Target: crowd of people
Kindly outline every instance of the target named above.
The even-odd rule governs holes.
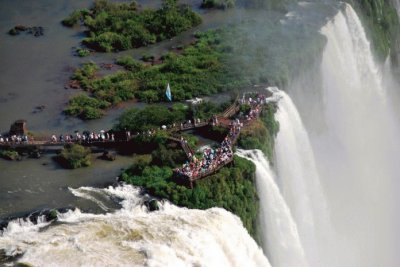
[[[175,169],[175,172],[179,175],[194,179],[208,174],[214,171],[219,167],[224,165],[232,160],[233,156],[233,143],[235,143],[245,122],[251,121],[259,116],[261,111],[261,106],[266,103],[266,96],[262,94],[257,94],[255,98],[250,97],[247,99],[242,99],[239,104],[246,104],[250,105],[250,110],[244,117],[235,119],[230,122],[230,129],[228,134],[218,148],[208,148],[203,151],[202,159],[197,159],[195,155],[190,155],[189,161],[184,164],[182,168]],[[218,121],[217,117],[212,117],[212,125],[218,125]]]
[[[18,135],[4,136],[0,135],[0,144],[3,143],[12,143],[19,144],[28,143],[29,141],[29,139],[27,135]]]
[[[62,134],[57,137],[54,133],[51,137],[51,141],[52,143],[56,143],[60,142],[63,143],[84,142],[96,142],[111,141],[115,141],[115,137],[114,133],[110,133],[103,130],[102,129],[99,133],[93,132],[85,131],[81,134],[79,131],[75,131],[75,133],[73,134]]]
[[[197,159],[195,155],[191,155],[190,162],[185,163],[182,168],[176,170],[177,173],[190,178],[194,178],[200,175],[206,174],[211,171],[214,170],[219,166],[223,165],[233,157],[232,142],[227,136],[222,143],[220,147],[216,148],[208,148],[203,151],[203,155],[202,159]]]

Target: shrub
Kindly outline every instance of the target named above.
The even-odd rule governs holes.
[[[203,0],[201,6],[203,8],[213,8],[222,9],[233,8],[235,5],[235,0]]]
[[[90,166],[91,162],[90,160],[91,158],[91,152],[90,148],[86,148],[78,144],[73,144],[71,145],[66,145],[64,149],[61,151],[58,159],[59,161],[64,167],[74,169],[82,167]]]
[[[88,38],[84,39],[84,44],[98,51],[107,52],[125,50],[155,43],[174,36],[201,23],[201,18],[186,5],[177,5],[177,0],[164,0],[161,8],[157,10],[152,9],[138,10],[136,2],[126,3],[114,3],[110,1],[101,0],[97,0],[89,11],[75,11],[67,18],[63,20],[63,24],[67,26],[72,26],[83,20],[84,25],[88,28]]]
[[[0,150],[0,157],[4,159],[11,160],[20,160],[21,158],[21,157],[17,151],[13,150]]]
[[[89,14],[89,11],[86,9],[80,9],[82,10],[77,10],[71,13],[68,17],[61,21],[64,26],[71,27],[75,26],[81,23],[83,17]]]
[[[119,130],[123,130],[127,129],[134,132],[139,132],[146,131],[150,129],[159,129],[163,125],[170,125],[175,122],[182,122],[185,118],[185,114],[178,110],[169,109],[163,106],[151,105],[152,106],[147,106],[143,109],[138,109],[134,108],[127,111],[119,118],[115,129]]]
[[[109,106],[110,104],[104,101],[100,101],[95,98],[90,97],[85,94],[80,94],[70,99],[68,107],[64,111],[67,115],[79,117],[86,120],[95,119],[99,118],[103,115],[103,111],[101,110]]]
[[[89,56],[91,52],[90,51],[90,50],[83,48],[78,48],[76,51],[77,55],[80,57],[84,57]]]
[[[152,156],[148,154],[144,154],[146,155],[134,155],[133,159],[133,163],[129,170],[133,174],[140,174],[143,172],[144,168],[148,166],[152,161]]]
[[[262,114],[258,120],[253,122],[249,127],[243,129],[239,138],[238,142],[239,146],[245,149],[258,149],[262,150],[271,162],[273,161],[274,141],[277,134],[279,130],[279,123],[275,119],[275,114],[276,108],[274,104],[268,104],[268,106],[264,108]]]
[[[131,71],[139,71],[143,69],[144,67],[144,66],[141,62],[136,60],[130,56],[122,56],[124,57],[120,57],[116,60],[116,64],[117,64],[124,67],[126,70]]]
[[[259,204],[254,178],[255,167],[253,163],[245,159],[235,157],[235,165],[232,167],[227,167],[223,168],[217,173],[198,181],[193,190],[178,184],[173,181],[172,172],[171,168],[167,167],[151,166],[145,167],[143,171],[140,175],[134,175],[128,171],[122,174],[122,179],[128,183],[142,187],[150,194],[154,196],[167,199],[176,205],[196,209],[207,209],[213,207],[222,207],[232,212],[241,218],[244,225],[251,235],[257,239],[257,223]]]
[[[145,62],[151,62],[155,60],[155,57],[153,55],[149,54],[145,53],[147,54],[142,55],[142,58],[141,59]]]

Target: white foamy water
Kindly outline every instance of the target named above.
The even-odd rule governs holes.
[[[0,235],[0,249],[4,250],[7,255],[23,255],[17,262],[24,262],[39,266],[167,266],[175,267],[184,266],[266,266],[270,266],[268,260],[255,242],[249,235],[243,226],[239,218],[220,208],[215,208],[204,211],[179,208],[167,203],[162,204],[159,211],[149,212],[141,205],[142,201],[138,189],[125,185],[114,188],[110,187],[105,189],[92,189],[88,187],[77,189],[71,189],[75,195],[84,194],[90,194],[91,189],[98,194],[100,190],[106,195],[122,199],[122,209],[113,213],[99,215],[84,213],[77,209],[63,214],[59,214],[58,218],[61,223],[42,229],[49,224],[43,222],[36,225],[29,223],[12,222],[8,228]]]
[[[274,174],[269,165],[268,161],[260,150],[242,150],[238,149],[237,154],[252,161],[256,166],[257,189],[260,200],[260,219],[264,249],[267,253],[272,265],[276,267],[299,267],[308,266],[306,258],[300,239],[297,227],[289,208],[281,194],[280,190],[275,181]]]
[[[319,176],[315,164],[314,154],[309,139],[307,132],[303,124],[299,114],[294,104],[290,98],[285,92],[276,89],[272,91],[278,99],[278,109],[276,114],[276,118],[280,126],[276,140],[275,151],[276,168],[280,186],[283,196],[288,204],[293,215],[294,220],[298,228],[299,235],[301,240],[310,265],[315,266],[323,261],[320,249],[323,244],[326,243],[331,234],[328,212],[323,190],[320,184]]]

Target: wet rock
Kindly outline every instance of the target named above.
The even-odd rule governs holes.
[[[78,80],[70,80],[68,84],[69,87],[73,89],[78,89],[80,88],[80,84]]]
[[[29,28],[28,27],[21,25],[17,25],[13,28],[19,31],[25,31]]]
[[[36,37],[38,37],[44,35],[44,28],[40,26],[39,27],[33,26],[35,27],[28,28],[28,33],[34,35]]]
[[[28,263],[20,262],[21,263],[17,263],[16,266],[17,267],[34,267],[34,266]]]
[[[39,150],[34,150],[36,151],[32,151],[29,153],[29,157],[37,159],[41,158],[41,154]]]
[[[98,158],[104,159],[102,160],[114,161],[116,158],[116,153],[114,152],[104,151],[102,155]]]
[[[21,34],[20,33],[20,32],[14,28],[13,28],[9,30],[8,33],[13,36]]]
[[[44,110],[46,106],[44,105],[39,105],[41,106],[37,106],[36,109],[39,110]]]
[[[47,214],[46,219],[48,220],[52,220],[57,219],[57,214],[58,214],[57,210],[53,209]]]
[[[114,66],[114,64],[110,63],[103,63],[100,65],[102,69],[111,70]]]
[[[152,200],[148,200],[144,202],[144,204],[150,212],[159,210],[160,208],[157,200],[155,199],[150,199]]]
[[[36,37],[43,36],[44,34],[44,28],[41,26],[37,26],[29,27],[22,25],[16,25],[14,28],[10,29],[8,33],[13,36],[18,35],[22,32],[26,32],[35,36]]]

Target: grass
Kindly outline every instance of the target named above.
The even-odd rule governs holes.
[[[97,51],[104,52],[112,52],[126,50],[156,43],[166,39],[171,38],[201,23],[201,18],[187,5],[178,5],[177,0],[163,0],[161,9],[141,9],[135,1],[128,3],[118,3],[105,0],[95,0],[93,7],[89,10],[77,10],[70,14],[67,18],[62,21],[63,25],[70,27],[77,25],[82,24],[88,28],[87,37],[83,40],[83,44]]]

